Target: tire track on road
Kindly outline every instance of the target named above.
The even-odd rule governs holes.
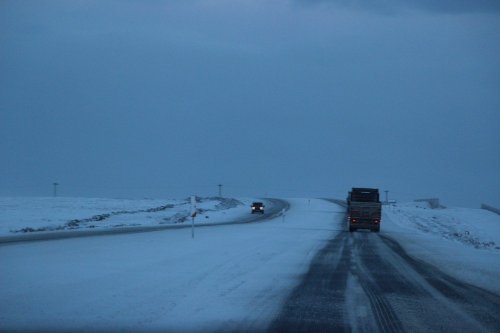
[[[349,265],[350,252],[342,240],[342,233],[328,242],[326,246],[321,249],[312,260],[310,267],[299,285],[294,290],[285,303],[281,312],[269,328],[268,332],[348,332],[344,325],[344,293],[347,281],[347,271],[341,268]],[[341,257],[335,256],[338,252],[342,253]]]
[[[421,289],[425,294],[428,303],[432,304],[432,310],[426,309],[420,312],[420,316],[428,319],[422,322],[431,330],[433,319],[450,317],[449,329],[453,328],[457,330],[466,331],[483,331],[500,332],[500,296],[494,293],[459,280],[441,271],[437,268],[427,263],[409,256],[399,243],[387,236],[380,235],[381,240],[390,251],[408,266],[407,272],[413,271],[418,277],[424,281],[421,285],[428,285]],[[455,312],[455,316],[451,315]],[[408,276],[409,279],[413,277]]]
[[[433,332],[500,332],[500,296],[459,280],[422,261],[409,256],[397,241],[387,236],[363,231],[352,233],[341,231],[330,240],[316,255],[312,261],[308,271],[284,304],[280,313],[269,327],[268,332]],[[340,219],[339,225],[344,226],[344,219]]]

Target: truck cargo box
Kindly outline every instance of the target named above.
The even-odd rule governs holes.
[[[382,204],[379,200],[379,193],[378,189],[368,188],[353,188],[348,194],[347,201],[347,208],[348,228],[350,232],[360,229],[369,229],[376,232],[380,231],[381,213]]]

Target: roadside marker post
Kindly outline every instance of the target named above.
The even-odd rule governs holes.
[[[194,239],[194,221],[197,213],[196,212],[196,200],[195,196],[191,196],[192,213],[191,214],[192,221],[191,226],[191,231],[192,239]]]
[[[282,221],[284,224],[285,220],[285,209],[283,208],[281,212],[282,217]]]
[[[194,238],[194,222],[196,214],[196,212],[194,212],[194,214],[193,212],[191,216],[192,218],[192,222],[191,227],[192,225],[191,232],[193,240]]]

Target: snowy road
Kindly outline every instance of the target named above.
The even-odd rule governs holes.
[[[269,332],[374,332],[378,331],[383,332],[498,332],[500,328],[500,296],[460,281],[421,261],[416,260],[409,256],[397,242],[389,237],[369,232],[342,232],[329,242],[315,257],[305,278],[289,297],[283,308],[282,312],[270,327]]]
[[[429,255],[415,245],[436,250],[435,234],[407,232],[386,218],[380,234],[365,232],[344,232],[345,208],[323,200],[293,199],[284,220],[281,216],[252,223],[198,228],[193,240],[189,229],[175,229],[144,233],[135,233],[61,239],[47,241],[0,244],[0,331],[103,332],[149,332],[154,331],[191,332],[500,332],[500,297],[497,293],[476,287],[475,282],[484,282],[479,276],[495,276],[493,283],[498,283],[496,271],[477,258],[489,258],[496,263],[497,250],[491,248],[479,249],[444,238],[441,246],[447,257],[435,251],[424,260],[414,259]],[[467,276],[469,284],[450,271],[455,265],[437,268],[427,261],[445,263],[453,249],[467,256],[463,258],[464,268],[475,262],[481,270]],[[412,253],[408,255],[404,248],[411,244]]]
[[[312,258],[337,232],[334,221],[342,218],[343,209],[321,200],[296,199],[290,201],[291,206],[284,219],[279,217],[254,223],[198,228],[194,240],[189,229],[176,229],[142,233],[107,235],[96,237],[83,237],[45,241],[0,244],[0,331],[74,332],[155,331],[186,332],[232,332],[244,330],[251,332],[265,330],[279,312],[282,304],[306,271]]]

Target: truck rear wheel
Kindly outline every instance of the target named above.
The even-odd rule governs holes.
[[[349,232],[353,232],[357,229],[356,228],[349,226]]]
[[[380,231],[380,227],[379,226],[374,228],[371,230],[374,232],[379,232]]]

